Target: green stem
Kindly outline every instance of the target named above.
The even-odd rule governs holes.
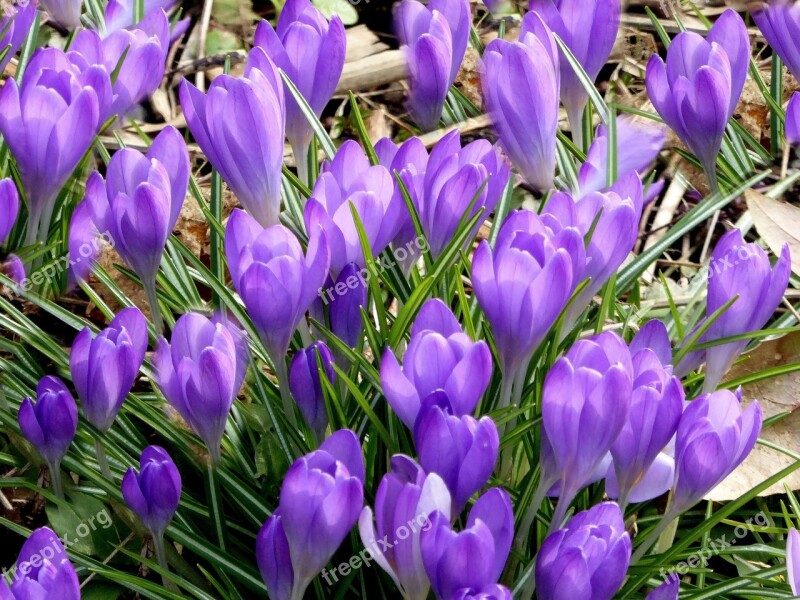
[[[309,186],[309,188],[312,187],[314,182],[310,181],[310,175],[309,162],[310,160],[309,151],[311,143],[310,137],[307,142],[303,142],[297,145],[292,147],[297,169],[298,179],[303,183]]]
[[[169,566],[167,561],[164,541],[163,532],[151,532],[152,537],[154,544],[157,561],[159,566],[165,573],[169,571]],[[166,574],[162,574],[162,583],[167,588],[174,591],[178,591],[178,587],[174,582],[167,578]]]
[[[50,472],[50,473],[53,490],[58,499],[64,500],[62,476],[60,468],[60,461],[55,461],[57,462],[47,464]]]
[[[662,533],[666,530],[670,523],[674,520],[675,516],[670,513],[668,510],[667,512],[659,523],[650,533],[636,550],[633,555],[630,564],[633,565],[639,562],[647,552],[656,542]]]
[[[217,476],[217,463],[213,460],[208,463],[207,477],[208,489],[208,496],[210,500],[210,510],[216,535],[220,549],[224,551],[226,547],[226,531],[224,509],[221,501],[219,480]]]
[[[113,481],[107,457],[100,435],[94,439],[95,450],[97,455],[97,459],[101,474],[111,482]]]
[[[275,361],[275,366],[276,376],[278,380],[280,394],[282,401],[284,410],[289,421],[293,427],[297,427],[294,404],[288,384],[288,374],[284,358],[279,358]]]
[[[570,504],[575,494],[565,493],[566,490],[562,488],[556,507],[555,511],[548,530],[548,534],[552,533],[560,528]]]
[[[164,331],[164,325],[160,309],[157,292],[156,282],[154,280],[150,282],[143,282],[147,298],[157,335],[163,335]]]

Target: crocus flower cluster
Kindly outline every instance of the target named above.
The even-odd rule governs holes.
[[[11,600],[25,600],[39,598],[57,597],[66,600],[80,600],[81,596],[80,587],[77,575],[57,534],[47,526],[34,530],[21,549],[17,558],[15,575],[10,588],[4,578],[0,578],[0,598]]]

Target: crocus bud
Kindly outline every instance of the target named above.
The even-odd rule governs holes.
[[[311,235],[306,255],[292,232],[282,225],[273,225],[265,229],[250,215],[240,210],[235,210],[228,221],[225,238],[226,254],[234,286],[245,303],[270,356],[275,362],[284,360],[292,336],[326,280],[330,258],[325,236],[318,228],[308,228]],[[264,298],[273,298],[274,301],[264,302]]]
[[[18,419],[21,432],[36,448],[49,465],[57,466],[67,451],[76,433],[78,420],[77,407],[74,399],[64,383],[58,377],[48,376],[41,379],[37,387],[36,404],[29,398],[24,399],[20,407]]]
[[[714,322],[699,342],[708,342],[761,329],[772,316],[781,302],[787,287],[791,270],[791,260],[788,245],[783,246],[780,257],[773,267],[765,251],[756,243],[744,243],[740,229],[734,229],[723,235],[714,249],[708,269],[707,315],[711,315],[738,295],[738,299]],[[675,373],[681,376],[698,367],[702,362],[706,363],[704,392],[713,391],[731,366],[748,344],[749,339],[713,346],[701,351],[689,353],[677,366]]]
[[[676,471],[672,502],[667,516],[675,517],[691,507],[726,478],[747,456],[755,444],[762,427],[762,411],[758,401],[753,401],[745,410],[741,408],[741,389],[734,393],[727,390],[721,390],[710,394],[706,394],[692,401],[685,410],[681,418],[677,433],[675,456]]]
[[[312,232],[321,227],[325,234],[331,258],[330,268],[332,277],[336,277],[349,262],[365,267],[364,256],[351,210],[351,203],[358,213],[374,256],[378,255],[387,247],[398,231],[401,217],[406,208],[404,204],[394,196],[394,180],[385,167],[379,165],[371,166],[363,150],[355,141],[348,140],[339,148],[333,160],[325,166],[324,171],[319,177],[305,206],[304,219],[307,231]]]
[[[372,509],[368,506],[363,508],[359,521],[359,530],[363,544],[373,555],[374,559],[389,575],[408,600],[423,600],[427,598],[430,585],[420,551],[420,535],[431,526],[430,515],[438,510],[449,520],[451,516],[451,497],[445,484],[436,473],[427,474],[413,459],[403,455],[394,455],[391,460],[391,471],[382,478],[376,494],[374,524]],[[383,548],[380,540],[389,540],[392,546]]]
[[[141,453],[139,473],[132,467],[127,470],[121,482],[121,491],[126,504],[141,520],[154,537],[158,537],[162,535],[177,509],[181,494],[181,478],[177,467],[169,455],[163,448],[156,446],[149,446]]]
[[[256,557],[260,572],[265,583],[270,600],[291,600],[294,580],[294,575],[288,542],[281,518],[280,509],[277,509],[264,524],[259,532],[256,542]]]
[[[351,348],[357,347],[362,336],[363,329],[362,310],[368,307],[367,268],[360,268],[358,264],[351,262],[344,266],[334,282],[329,278],[327,287],[322,298],[324,303],[328,303],[331,330],[338,338]]]
[[[395,29],[405,54],[409,73],[409,94],[408,107],[414,121],[424,130],[433,130],[438,123],[448,93],[456,78],[466,50],[471,22],[471,12],[468,0],[434,0],[425,5],[415,0],[404,0],[397,5],[394,13]]]
[[[124,117],[137,105],[156,90],[163,79],[169,47],[169,22],[165,13],[160,9],[152,12],[133,29],[119,29],[104,39],[96,32],[86,29],[79,32],[70,45],[68,56],[78,65],[102,65],[108,73],[117,73],[112,86],[113,100],[108,113],[100,116],[103,121],[113,115]]]
[[[143,362],[148,342],[147,323],[139,308],[131,307],[119,312],[106,329],[94,336],[88,326],[75,337],[70,356],[70,368],[74,385],[81,401],[86,419],[103,433],[110,428],[127,395],[131,390]]]
[[[525,180],[532,186],[543,191],[552,188],[556,162],[556,146],[559,112],[559,89],[560,83],[558,50],[551,31],[536,13],[528,13],[523,20],[519,41],[493,40],[487,47],[483,56],[482,81],[486,105],[501,146]]]
[[[424,304],[411,328],[411,339],[403,359],[402,369],[391,349],[387,349],[381,362],[381,378],[384,394],[400,420],[410,429],[414,428],[423,400],[438,390],[445,391],[454,415],[458,417],[471,414],[488,386],[492,372],[492,357],[487,344],[483,341],[474,342],[464,331],[452,311],[440,299],[431,299]]]
[[[751,11],[751,16],[772,49],[781,59],[795,78],[800,80],[800,47],[797,34],[800,29],[800,5],[792,0],[768,0],[758,3],[758,8]]]
[[[512,213],[501,226],[494,251],[484,239],[473,255],[471,276],[476,297],[490,324],[497,348],[504,377],[513,379],[519,370],[527,367],[527,363],[566,305],[586,264],[584,238],[576,228],[567,227],[555,234],[547,228],[540,216],[533,211],[521,210]]]
[[[547,438],[561,485],[558,509],[553,519],[555,526],[560,524],[567,507],[577,492],[591,481],[594,473],[600,466],[626,422],[631,400],[633,370],[629,351],[623,340],[613,332],[606,332],[592,338],[577,341],[564,357],[560,358],[549,371],[545,380],[542,399],[543,435]],[[547,481],[546,490],[553,483]]]
[[[195,313],[187,313],[179,318],[172,332],[171,345],[162,337],[153,359],[156,370],[156,381],[170,404],[174,407],[206,445],[214,462],[218,462],[220,457],[220,445],[230,409],[241,387],[247,370],[248,358],[246,343],[242,332],[229,322],[212,320]]]
[[[800,595],[800,534],[797,529],[792,529],[789,533],[786,545],[786,555],[787,577],[791,590],[795,596]]]
[[[24,283],[26,279],[26,273],[23,261],[16,255],[12,254],[6,258],[5,262],[0,263],[0,271],[13,281],[20,285]]]
[[[677,575],[673,574],[661,585],[657,588],[653,590],[647,595],[646,600],[678,600],[680,581]]]
[[[46,527],[42,527],[33,531],[21,549],[16,562],[16,574],[9,589],[4,577],[0,583],[0,596],[5,600],[43,598],[57,597],[61,600],[80,600],[81,596],[79,581],[65,549],[54,531]]]
[[[244,78],[222,75],[213,80],[206,95],[184,80],[180,88],[180,100],[189,129],[211,164],[217,169],[243,207],[263,226],[278,225],[280,210],[281,174],[283,162],[285,109],[283,83],[274,65],[261,48],[255,48],[250,52]]]
[[[109,233],[119,254],[147,286],[153,286],[166,243],[178,219],[189,182],[189,159],[187,147],[178,131],[171,126],[167,126],[156,137],[146,155],[127,147],[120,150],[110,159],[105,182],[98,172],[93,172],[86,184],[86,199],[92,219],[98,231]]]
[[[21,179],[29,204],[29,220],[25,245],[31,245],[38,239],[43,242],[48,232],[57,195],[91,145],[111,102],[111,83],[109,74],[102,66],[94,65],[82,70],[70,61],[65,53],[55,48],[41,48],[34,53],[25,72],[21,86],[10,78],[0,91],[0,130],[18,165]]]
[[[333,361],[333,356],[327,345],[321,341],[317,341],[307,348],[300,351],[295,355],[291,363],[289,373],[289,384],[291,392],[305,421],[314,432],[321,438],[328,423],[325,401],[319,374],[318,363],[318,357],[328,381],[334,384],[336,375],[332,365]]]
[[[8,48],[6,55],[0,61],[0,73],[4,72],[6,67],[22,46],[38,13],[38,0],[30,0],[26,2],[14,2],[9,13],[4,13],[0,23],[0,48]]]
[[[528,8],[538,14],[552,31],[558,35],[583,68],[590,80],[594,81],[608,60],[615,43],[620,23],[621,9],[620,0],[600,0],[593,2],[586,2],[582,0],[533,0]],[[561,90],[561,99],[567,111],[573,136],[578,146],[582,147],[582,131],[583,113],[588,101],[588,94],[566,57],[562,54],[560,58]]]
[[[514,517],[509,495],[501,488],[492,488],[482,495],[471,509],[465,530],[457,533],[453,531],[449,518],[441,512],[434,512],[431,518],[431,528],[421,533],[421,544],[422,558],[433,589],[438,599],[461,598],[464,592],[473,594],[496,583],[502,573],[514,536]]]
[[[499,448],[499,435],[494,420],[485,416],[478,420],[468,415],[454,416],[445,392],[438,391],[433,393],[424,401],[414,427],[414,439],[421,466],[429,473],[436,473],[442,477],[451,493],[453,504],[453,514],[458,515],[471,497],[487,483],[496,464]]]
[[[288,544],[294,578],[292,598],[302,598],[307,586],[323,568],[357,521],[363,505],[364,462],[360,442],[351,430],[339,430],[327,439],[319,449],[296,460],[285,475],[280,494],[280,517]]]
[[[78,281],[86,280],[94,266],[98,252],[99,244],[97,238],[97,229],[92,219],[89,203],[84,199],[76,207],[70,220],[68,239],[68,255],[69,259],[68,280],[68,288],[76,285]],[[111,239],[110,232],[106,232],[107,239]]]
[[[11,232],[18,216],[20,204],[17,189],[13,179],[9,178],[0,180],[0,245],[2,245]]]
[[[557,530],[546,538],[539,552],[536,562],[535,573],[537,598],[544,600],[555,600],[568,597],[598,600],[611,600],[624,580],[631,557],[631,540],[626,531],[622,513],[616,503],[604,502],[574,516],[563,529]]]
[[[716,22],[705,39],[695,32],[681,32],[669,46],[666,65],[658,55],[653,56],[647,66],[646,83],[650,99],[661,117],[697,157],[711,180],[715,182],[715,164],[727,123],[732,116],[744,86],[750,59],[750,42],[745,24],[737,13],[729,9]]]
[[[41,3],[53,21],[61,27],[68,30],[72,30],[76,29],[80,26],[81,12],[83,2],[80,0],[41,0]]]
[[[800,145],[800,92],[795,92],[792,96],[787,107],[785,123],[785,135],[787,144],[794,146]]]
[[[276,30],[264,19],[257,27],[254,40],[255,46],[262,48],[275,64],[286,73],[318,118],[334,93],[344,66],[346,45],[345,29],[339,17],[334,14],[329,22],[318,9],[307,0],[288,0],[281,11]],[[303,170],[312,136],[312,131],[298,104],[287,90],[286,99],[286,133],[293,150],[299,169]]]

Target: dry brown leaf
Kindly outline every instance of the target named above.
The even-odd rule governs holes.
[[[795,274],[800,275],[800,208],[782,201],[774,200],[762,194],[748,190],[745,194],[748,207],[756,229],[774,254],[780,255],[783,245],[788,243],[791,254],[792,270]]]

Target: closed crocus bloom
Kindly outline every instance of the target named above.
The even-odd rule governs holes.
[[[691,507],[726,478],[747,456],[755,444],[762,427],[762,412],[758,401],[753,401],[745,410],[741,409],[741,389],[734,393],[727,390],[721,390],[710,394],[706,394],[692,401],[685,410],[679,424],[676,442],[676,470],[672,501],[665,521],[680,514]]]
[[[777,262],[772,266],[768,255],[757,243],[744,243],[740,229],[733,229],[721,237],[714,250],[708,269],[707,315],[711,315],[738,295],[738,299],[711,325],[700,341],[707,342],[762,329],[781,302],[787,287],[791,269],[790,249],[785,245]],[[713,391],[734,362],[745,348],[750,340],[741,340],[690,353],[679,364],[675,371],[681,376],[696,368],[705,360],[706,366],[704,392]]]
[[[69,57],[79,65],[83,60],[86,65],[102,65],[109,73],[116,72],[116,77],[112,86],[113,100],[108,114],[102,115],[102,121],[113,115],[123,117],[142,101],[156,90],[163,79],[169,43],[169,22],[165,13],[160,9],[149,14],[144,20],[131,30],[121,29],[112,33],[104,39],[94,31],[85,29],[78,33],[69,48]]]
[[[276,65],[285,72],[318,117],[332,97],[341,75],[345,60],[346,38],[344,27],[339,17],[334,15],[329,22],[308,0],[288,0],[281,11],[276,30],[264,19],[256,29],[254,44],[263,49]],[[287,90],[286,109],[286,133],[292,147],[303,182],[307,181],[306,162],[312,131],[298,104]]]
[[[332,276],[337,277],[347,263],[354,263],[360,267],[366,266],[364,256],[351,210],[351,203],[358,213],[374,256],[378,255],[387,247],[398,231],[405,206],[394,194],[394,181],[388,170],[381,165],[371,166],[362,148],[353,140],[345,142],[338,150],[333,160],[324,167],[324,171],[319,177],[305,206],[304,217],[306,228],[309,232],[322,228],[325,234],[331,258],[330,270]]]
[[[210,319],[195,313],[187,313],[178,319],[172,332],[171,345],[162,338],[153,359],[156,370],[156,381],[167,399],[206,445],[215,464],[220,458],[220,445],[230,409],[241,387],[247,370],[248,356],[245,340],[241,331],[232,324],[221,319]]]
[[[558,50],[550,30],[535,13],[528,13],[523,20],[519,41],[513,42],[497,39],[488,45],[483,56],[482,83],[485,102],[501,146],[525,180],[532,186],[543,191],[552,188],[556,162],[556,146],[559,112],[559,90],[560,82]]]
[[[529,9],[538,13],[551,30],[560,37],[583,68],[590,80],[594,81],[607,61],[613,49],[620,23],[621,9],[621,0],[532,0]],[[566,58],[562,54],[560,63],[561,81],[561,99],[567,111],[573,136],[578,146],[582,148],[582,122],[583,112],[588,101],[588,94]]]
[[[281,518],[280,509],[277,509],[264,524],[259,532],[256,542],[256,557],[260,572],[265,583],[270,600],[292,600],[292,595],[294,579],[294,571],[292,565],[288,542]]]
[[[466,334],[450,309],[440,299],[430,299],[421,309],[411,329],[411,338],[403,360],[402,369],[391,349],[386,351],[381,362],[381,378],[384,394],[398,417],[409,429],[413,429],[423,401],[433,392],[441,390],[446,393],[454,415],[458,417],[471,414],[488,386],[492,372],[492,357],[487,344],[483,340],[475,342]]]
[[[20,205],[17,189],[13,179],[9,178],[0,180],[0,245],[2,245],[8,237],[12,230],[16,222],[18,216]]]
[[[496,464],[499,448],[499,435],[494,421],[487,416],[477,420],[470,415],[455,416],[446,395],[440,391],[430,395],[424,402],[414,427],[414,439],[420,464],[426,472],[439,474],[452,494],[453,514],[458,515],[471,497],[487,483]]]
[[[97,229],[92,219],[89,203],[85,200],[77,205],[70,220],[68,239],[68,255],[69,259],[68,284],[70,288],[76,285],[78,281],[83,281],[87,279],[95,263],[99,246],[97,239]],[[103,234],[110,240],[110,231]]]
[[[740,16],[732,10],[727,10],[716,22],[705,39],[695,32],[681,32],[669,46],[666,63],[655,54],[647,65],[646,81],[649,97],[661,117],[698,158],[713,186],[716,186],[715,165],[727,124],[733,114],[745,83],[750,57],[750,43],[746,27]]]
[[[274,65],[261,48],[255,48],[250,52],[244,78],[223,75],[215,78],[206,95],[184,80],[180,89],[180,100],[189,129],[211,164],[216,168],[244,208],[264,227],[279,224],[281,173],[283,162],[285,110],[283,83]]]
[[[28,600],[56,597],[62,600],[80,600],[81,595],[78,577],[57,534],[49,528],[43,527],[33,531],[21,549],[16,562],[16,574],[9,589],[5,579],[0,582],[0,597],[4,600]]]
[[[54,22],[64,29],[71,30],[77,29],[80,25],[81,13],[83,2],[80,0],[41,0],[41,4]]]
[[[319,449],[298,459],[289,469],[282,484],[280,496],[280,517],[288,544],[294,578],[292,598],[302,598],[307,586],[324,567],[357,521],[363,506],[364,461],[359,441],[353,432],[345,429],[337,431],[322,444]]]
[[[26,398],[20,406],[18,418],[21,432],[36,448],[49,465],[57,466],[67,451],[76,433],[78,420],[77,407],[74,399],[64,383],[57,377],[47,376],[40,380],[37,389],[35,405],[31,398]]]
[[[751,12],[752,18],[766,39],[772,49],[781,59],[796,79],[800,80],[800,45],[798,41],[800,37],[800,5],[792,0],[769,0],[759,3],[759,8]]]
[[[604,502],[574,516],[564,527],[548,536],[542,545],[536,561],[535,573],[537,597],[543,600],[566,600],[578,598],[596,600],[611,600],[624,580],[631,557],[631,540],[626,531],[622,513],[616,503]]]
[[[662,585],[652,591],[647,595],[646,600],[677,600],[679,595],[680,581],[677,575],[673,575],[666,580]]]
[[[38,0],[30,0],[26,2],[13,3],[10,13],[5,13],[0,21],[0,48],[9,48],[4,58],[0,59],[0,74],[4,71],[6,67],[22,46],[37,15],[38,5]]]
[[[794,595],[800,595],[800,532],[796,529],[792,529],[789,533],[786,546],[786,555],[787,577],[789,584]]]
[[[333,366],[333,356],[327,345],[321,341],[317,341],[307,348],[300,351],[295,355],[291,363],[289,373],[289,387],[304,419],[308,425],[316,434],[321,439],[328,422],[323,391],[318,368],[318,359],[329,382],[333,385],[336,376]]]
[[[132,307],[121,310],[107,327],[96,335],[87,327],[78,334],[72,346],[70,357],[70,368],[74,385],[81,401],[86,419],[93,425],[103,432],[109,429],[132,387],[144,359],[148,342],[147,323],[139,308]]]
[[[542,399],[543,428],[552,451],[552,459],[561,484],[558,506],[552,521],[554,526],[559,526],[569,504],[579,490],[592,481],[594,473],[600,466],[626,422],[631,401],[633,374],[630,352],[622,339],[613,332],[606,332],[595,337],[578,341],[549,371],[545,380]]]
[[[474,594],[495,584],[501,575],[512,544],[514,529],[514,517],[509,495],[501,488],[491,488],[478,499],[471,510],[465,529],[460,532],[453,531],[450,520],[444,513],[436,511],[431,518],[431,527],[421,533],[422,559],[436,597],[441,600],[465,597],[461,594]]]
[[[181,479],[179,471],[170,456],[163,448],[156,446],[149,446],[141,453],[139,473],[132,466],[124,475],[121,485],[122,495],[127,505],[140,519],[154,536],[160,536],[165,530],[177,509],[181,493]]]
[[[32,245],[37,239],[43,241],[47,236],[57,195],[91,145],[111,102],[111,84],[108,72],[101,66],[95,65],[82,70],[71,62],[63,51],[53,48],[41,48],[34,54],[25,72],[21,87],[12,78],[0,89],[0,131],[16,160],[29,205],[29,219],[25,245]]]
[[[567,227],[555,234],[544,224],[542,218],[533,211],[521,210],[512,213],[501,226],[494,251],[484,239],[473,255],[471,276],[476,297],[490,324],[497,347],[504,377],[513,379],[519,370],[523,369],[567,303],[586,264],[583,236],[577,228]]]
[[[407,600],[426,600],[430,586],[420,551],[420,537],[424,529],[430,528],[430,515],[438,510],[450,520],[451,498],[445,483],[436,473],[427,474],[413,459],[403,455],[394,455],[391,460],[391,471],[382,478],[376,494],[374,517],[372,508],[365,506],[359,518],[359,530],[363,544],[373,555],[374,559],[390,576]],[[389,548],[382,549],[380,541],[398,538],[400,530],[410,532],[404,539],[400,539]]]
[[[366,282],[366,269],[362,269],[355,263],[348,263],[339,273],[335,282],[329,278],[325,294],[322,298],[324,302],[328,304],[331,331],[342,341],[351,348],[356,348],[363,335],[362,308],[366,309],[368,305],[368,290]]]
[[[800,92],[795,92],[790,100],[786,110],[785,129],[785,135],[787,144],[794,146],[800,145]]]

